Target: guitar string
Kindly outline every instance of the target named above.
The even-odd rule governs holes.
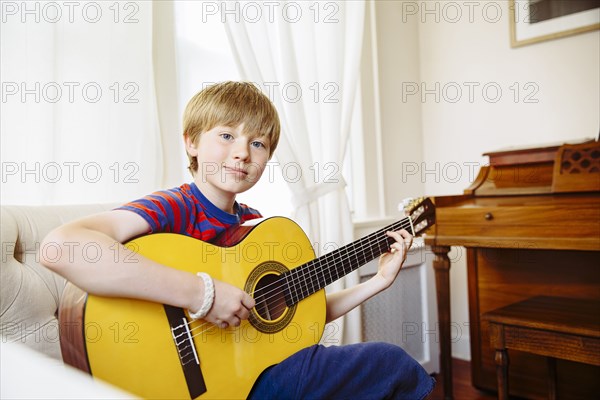
[[[357,246],[351,247],[352,252],[347,251],[346,255],[340,258],[341,259],[333,264],[343,264],[348,260],[352,258],[356,258],[359,253],[364,253],[365,247],[372,249],[372,241],[366,240],[367,238],[374,239],[370,236],[381,236],[381,233],[390,229],[383,229],[368,236],[362,239],[360,247]],[[276,287],[276,288],[265,293],[261,293],[254,298],[258,300],[259,297],[263,297],[260,301],[268,301],[277,295],[281,294],[280,286]],[[303,285],[303,281],[298,277],[297,281],[292,280],[292,285],[290,285],[291,290],[300,288],[303,289],[308,289],[308,285]],[[304,264],[302,265],[315,264],[318,260],[322,265],[324,260],[327,264],[327,258],[335,257],[335,254],[328,254]],[[279,279],[276,281],[259,289],[255,294],[259,291],[263,291],[269,287],[280,284],[282,279],[285,278],[282,274]],[[311,274],[315,275],[323,271],[326,266],[316,269],[310,270]],[[399,225],[404,228],[403,220],[398,223],[390,226],[394,229]],[[383,238],[379,237],[378,240],[379,244],[383,244],[382,241]],[[275,295],[264,298],[266,296],[273,293]],[[289,272],[294,273],[295,269]],[[389,238],[385,237],[385,241]],[[373,256],[372,250],[370,254]]]
[[[302,266],[310,268],[311,264],[317,268],[308,270],[310,275],[315,276],[320,273],[324,279],[325,277],[324,271],[334,269],[338,271],[340,265],[346,265],[349,260],[356,259],[358,255],[366,255],[365,249],[370,250],[373,257],[373,250],[374,244],[381,245],[390,238],[386,236],[383,236],[386,231],[393,230],[399,227],[403,229],[411,225],[404,226],[404,219],[396,224],[394,224],[379,231],[373,233],[358,241],[342,247],[332,252],[310,261],[290,271],[288,275],[293,279],[289,289],[297,288],[306,282],[306,274],[302,275],[303,281],[300,276]],[[255,300],[267,296],[281,288],[277,287],[273,290],[263,293],[262,292],[269,287],[280,283],[281,279],[286,277],[282,274],[280,279],[255,291]],[[263,301],[271,299],[273,296],[261,299]],[[343,250],[347,251],[345,255],[340,255]],[[336,279],[341,278],[337,273]],[[333,278],[330,272],[330,278]],[[308,289],[307,285],[303,287]]]
[[[400,221],[387,227],[373,233],[363,238],[356,242],[340,247],[339,249],[303,264],[294,269],[290,270],[290,276],[293,274],[298,275],[301,267],[311,264],[316,264],[319,268],[310,270],[310,273],[314,275],[321,273],[324,278],[323,270],[333,268],[345,263],[353,257],[355,258],[359,254],[365,254],[365,248],[372,250],[374,239],[377,244],[382,244],[383,240],[387,241],[389,237],[382,237],[385,232],[399,228],[404,229],[410,227],[410,223],[408,217]],[[265,293],[257,294],[258,291],[263,291],[271,286],[279,284],[284,275],[280,275],[280,279],[259,289],[255,293],[255,298],[257,301],[259,296],[265,296],[277,291],[279,287]],[[336,253],[341,251],[346,247],[346,255],[341,257],[337,257]],[[334,261],[333,265],[326,258],[338,259],[338,261]],[[297,282],[292,282],[292,284],[299,283],[303,283],[299,278]],[[271,296],[261,301],[269,300],[273,297]],[[337,279],[341,278],[338,275]],[[296,284],[295,288],[299,287]]]
[[[385,228],[395,229],[399,227],[403,229],[411,226],[409,221],[407,226],[404,219],[396,223],[371,234],[360,240],[360,247],[356,243],[351,243],[346,250],[346,256],[339,257],[333,252],[308,262],[302,265],[316,264],[321,267],[317,269],[311,269],[310,272],[313,276],[320,273],[324,276],[323,271],[332,266],[336,267],[347,263],[347,261],[353,258],[357,258],[358,254],[365,254],[365,248],[370,249],[372,258],[375,258],[372,251],[373,244],[373,238],[380,244],[388,240],[388,237],[382,237],[382,234],[390,230]],[[281,286],[278,286],[268,292],[262,293],[267,288],[280,284],[285,275],[280,275],[276,281],[257,290],[254,297],[256,301],[268,301],[281,294]],[[289,289],[309,289],[306,280],[302,280],[298,273],[293,272],[298,270],[294,268],[290,273],[298,276],[298,279],[293,278]],[[326,259],[332,258],[333,264]],[[288,306],[284,303],[279,304],[283,304],[283,308]],[[343,247],[337,250],[341,251]],[[337,257],[338,261],[334,261]],[[338,275],[335,279],[339,279]]]
[[[334,261],[333,265],[346,264],[344,263],[352,258],[356,258],[359,253],[365,255],[365,248],[371,249],[371,256],[374,258],[372,250],[373,245],[372,236],[379,236],[377,240],[379,245],[384,243],[381,234],[391,229],[385,229],[375,232],[368,236],[360,240],[360,246],[356,246],[353,242],[354,247],[348,247],[353,250],[350,252],[347,248],[346,256],[338,257],[339,261]],[[254,298],[264,297],[259,301],[268,301],[281,294],[281,287],[279,286],[268,292],[259,294]],[[292,284],[290,285],[290,289],[305,289],[309,290],[306,280],[307,279],[301,280],[299,276],[297,280],[292,279]],[[303,265],[327,263],[327,258],[336,258],[334,252],[320,257],[304,264]],[[281,283],[282,278],[286,277],[280,274],[280,278],[274,282],[259,289],[255,294],[262,289],[262,291],[267,288]],[[316,275],[323,272],[327,265],[326,265],[316,269],[309,270],[312,275]],[[394,229],[398,227],[405,228],[409,226],[404,226],[404,220],[401,221],[388,227],[389,228]],[[297,269],[289,271],[293,274]],[[271,294],[275,293],[274,295],[264,298],[266,296]],[[389,237],[385,237],[385,241],[387,241]],[[340,248],[338,251],[342,250],[344,248]],[[284,303],[284,308],[287,307]],[[295,275],[299,275],[297,272]],[[329,266],[331,266],[330,262]],[[338,275],[337,279],[339,279]]]
[[[336,250],[341,251],[344,247],[348,247],[346,255],[338,258],[339,260],[334,262],[334,266],[344,263],[352,258],[357,258],[358,254],[366,255],[365,248],[370,249],[372,258],[376,258],[373,255],[373,244],[382,244],[390,237],[381,237],[384,232],[398,228],[405,229],[411,226],[410,216],[404,219],[371,234],[358,241],[360,243],[358,247],[355,242]],[[294,288],[296,289],[300,288],[309,290],[306,280],[302,281],[299,276],[297,282],[292,282],[293,287],[290,284],[290,289]],[[327,263],[327,258],[336,255],[330,253],[302,265]],[[260,301],[268,301],[281,294],[280,286],[265,293],[259,295],[263,297],[272,293],[277,292],[273,295]],[[285,299],[274,305],[272,311],[277,313],[282,310],[278,307],[282,305],[284,310],[287,306]],[[323,270],[327,267],[326,265],[310,271],[311,275],[316,275],[321,272],[324,278]],[[274,285],[279,284],[284,277],[282,274],[279,279],[274,282],[259,289],[262,290]],[[207,325],[213,325],[206,322],[196,327],[190,329],[190,333],[202,328]],[[209,329],[205,329],[200,332],[195,333],[192,337],[200,335]],[[183,327],[183,324],[173,328],[174,331]],[[173,337],[176,339],[184,334],[185,332]],[[179,346],[182,342],[175,342]],[[179,351],[185,350],[189,345]],[[188,321],[187,326],[192,325]],[[312,290],[317,291],[320,289],[314,290],[314,284]],[[375,237],[376,242],[372,243]],[[294,269],[289,272],[294,273]],[[182,357],[188,356],[184,354]],[[257,295],[255,298],[258,299]],[[330,278],[332,277],[330,273]]]
[[[359,254],[366,256],[365,248],[371,251],[371,260],[377,257],[373,252],[373,244],[383,245],[390,237],[382,237],[382,234],[390,229],[385,228],[368,236],[377,236],[375,244],[372,237],[368,241],[364,241],[364,238],[360,240],[360,247],[356,246],[356,242],[337,250],[339,253],[346,247],[346,255],[339,258],[335,251],[309,262],[303,265],[316,264],[320,268],[308,270],[310,275],[315,276],[320,273],[326,282],[324,271],[329,270],[329,277],[333,278],[331,271],[333,265],[336,274],[336,278],[332,282],[340,278],[339,273],[339,265],[346,265],[349,259],[356,258],[361,266],[367,261],[357,259]],[[301,286],[310,291],[306,278],[306,274],[303,276],[304,280],[299,277],[300,272],[298,269],[294,269],[290,271],[290,277],[297,270],[299,271],[296,275],[298,276],[297,282],[292,282],[296,289]],[[279,291],[273,296],[265,298],[260,301],[269,301],[275,296],[282,293],[279,287],[261,295],[256,295],[255,298],[258,302],[260,296],[265,296],[274,292]],[[404,219],[396,224],[392,225],[392,229],[396,229],[398,226],[403,229],[410,227],[410,220],[408,225],[404,227]],[[313,292],[321,289],[321,287],[316,290],[313,284]],[[273,311],[278,312],[282,310],[274,308]],[[280,282],[281,278],[276,281],[273,284]],[[283,308],[287,307],[287,304],[283,303]],[[347,273],[344,266],[344,275]],[[301,284],[306,282],[306,286]],[[321,283],[320,278],[318,283]],[[312,284],[312,278],[310,282]],[[267,286],[261,289],[267,288]]]
[[[410,227],[410,225],[407,226],[403,226],[405,220],[404,219],[396,223],[391,225],[376,232],[375,232],[360,240],[360,246],[355,246],[356,242],[351,244],[349,248],[353,249],[351,254],[348,250],[346,256],[346,260],[350,260],[351,256],[355,257],[362,252],[364,256],[364,250],[367,246],[371,251],[371,256],[373,256],[373,244],[374,244],[372,240],[374,236],[380,236],[387,231],[396,229],[398,227],[396,225],[403,229]],[[193,349],[185,354],[181,353],[192,346],[191,345],[188,339],[188,344],[182,348],[178,347],[187,340],[184,340],[178,343],[177,338],[181,336],[187,332],[182,332],[181,334],[174,336],[178,350],[179,355],[182,361],[187,357],[193,353]],[[215,327],[212,323],[205,322],[204,323],[194,328],[190,329],[190,333],[197,330],[202,328],[208,325],[208,328],[196,333],[193,335],[191,335],[192,338],[201,335],[210,329]],[[316,262],[318,260],[326,260],[327,256],[332,256],[332,254],[328,254],[324,256],[307,263],[303,264],[304,265]],[[389,239],[387,237],[378,237],[376,244],[382,244]],[[275,308],[282,304],[284,310],[287,306],[284,301],[277,304],[276,303]],[[183,328],[183,324],[174,328],[173,331],[177,329]],[[271,284],[264,287],[263,289],[269,286],[271,286],[277,283],[277,281]],[[264,296],[269,293],[273,293],[276,289],[262,295]],[[191,326],[190,322],[186,322],[187,326]],[[271,300],[274,296],[268,298],[265,300]],[[303,286],[308,290],[308,285]],[[297,283],[302,283],[299,279]],[[298,288],[299,287],[296,283],[295,287]],[[325,268],[320,268],[322,271]],[[313,270],[315,271],[310,272],[317,272],[317,270]],[[408,221],[409,225],[411,221]],[[336,263],[339,264],[341,261]],[[282,280],[280,278],[278,281]],[[340,258],[343,260],[343,257]],[[184,365],[187,363],[186,361]],[[367,240],[365,239],[370,238]],[[314,285],[313,288],[314,291]]]

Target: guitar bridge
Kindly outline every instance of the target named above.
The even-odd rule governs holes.
[[[207,391],[205,381],[200,367],[199,357],[195,347],[187,319],[186,318],[183,309],[165,305],[164,307],[171,330],[175,346],[181,363],[182,371],[184,374],[190,396],[193,400]],[[193,354],[193,358],[188,357]],[[195,363],[191,362],[195,360]]]
[[[182,318],[182,323],[178,328],[171,327],[172,336],[178,349],[179,356],[185,366],[188,362],[183,361],[183,358],[189,354],[189,353],[182,355],[182,350],[186,350],[187,348],[191,348],[194,359],[197,365],[200,364],[197,352],[196,351],[187,320],[186,318]],[[184,332],[176,336],[175,330],[183,328]],[[182,348],[179,346],[187,342],[187,345]],[[180,342],[179,338],[183,336]]]

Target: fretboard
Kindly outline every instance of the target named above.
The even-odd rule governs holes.
[[[394,240],[386,235],[386,231],[394,231],[400,229],[406,229],[411,231],[411,219],[407,217],[401,220],[367,236],[297,267],[284,274],[286,305],[291,306],[355,270],[388,251]]]

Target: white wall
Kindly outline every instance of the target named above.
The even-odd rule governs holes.
[[[424,195],[424,183],[418,180],[410,179],[412,168],[423,162],[421,107],[419,98],[408,98],[403,102],[401,95],[403,82],[411,82],[420,80],[418,29],[418,22],[397,23],[401,20],[400,2],[376,1],[368,1],[367,6],[361,80],[364,136],[363,141],[366,175],[365,192],[367,208],[364,218],[369,219],[380,217],[394,217],[398,215],[397,205],[404,198]],[[383,163],[383,176],[378,179],[377,163]],[[376,143],[375,137],[378,132],[381,136],[380,143]],[[377,197],[383,195],[384,202]]]
[[[436,81],[450,89],[454,81],[464,88],[463,98],[454,104],[449,101],[453,95],[449,92],[445,99],[441,89],[440,101],[436,102],[433,95],[428,95],[422,104],[424,160],[427,164],[454,162],[461,164],[468,161],[487,161],[478,157],[484,152],[512,146],[534,145],[547,142],[566,141],[587,137],[597,137],[599,128],[600,90],[599,73],[600,35],[598,31],[517,48],[509,48],[508,1],[492,2],[501,6],[503,17],[496,23],[489,22],[475,11],[474,23],[427,22],[419,25],[419,41],[421,81],[432,89]],[[429,178],[424,182],[427,194],[460,193],[469,180],[463,179],[457,184],[451,183],[452,175],[437,182]],[[463,82],[475,82],[473,102],[468,101],[468,88]],[[502,94],[496,103],[491,102],[495,92],[494,87],[502,89]],[[487,99],[482,89],[487,84],[489,89]]]
[[[444,9],[444,2],[430,1],[425,2],[379,1],[375,3],[376,12],[377,36],[386,201],[386,212],[393,215],[395,204],[411,190],[429,195],[460,194],[469,185],[480,165],[488,163],[483,153],[500,149],[597,137],[600,126],[600,32],[596,31],[511,49],[509,41],[508,1],[452,2],[455,9]],[[465,253],[455,249],[459,262],[453,264],[451,272],[452,320],[461,331],[452,331],[458,337],[453,352],[455,357],[470,359],[468,335],[468,312]],[[462,11],[462,16],[457,19],[456,10]]]

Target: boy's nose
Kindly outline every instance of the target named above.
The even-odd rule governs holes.
[[[249,156],[249,150],[248,148],[249,144],[242,140],[242,141],[237,142],[233,150],[233,156],[235,159],[246,160]]]

